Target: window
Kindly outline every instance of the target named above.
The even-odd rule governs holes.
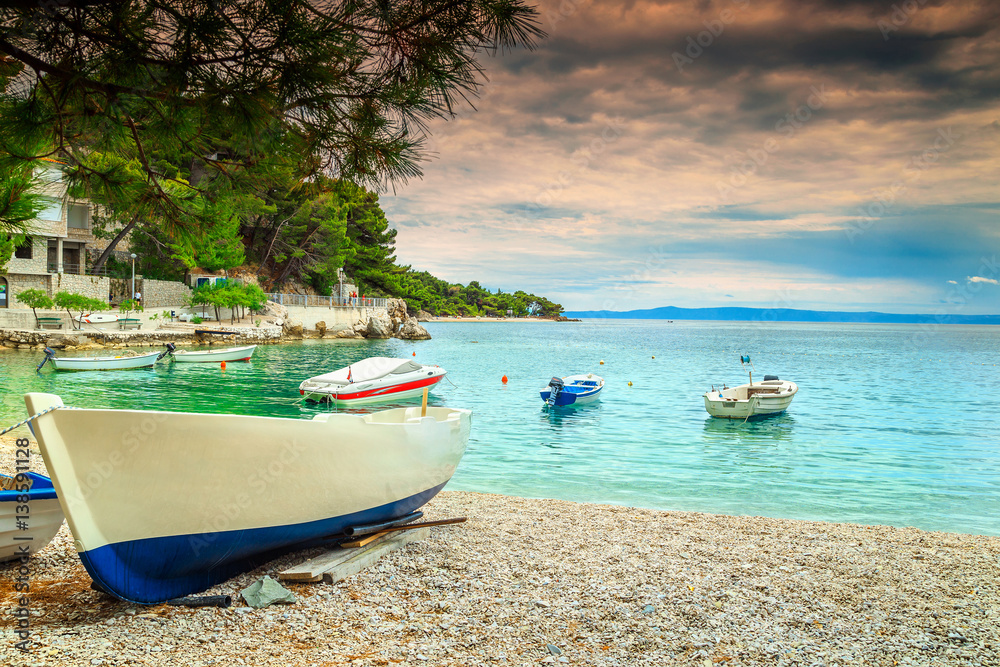
[[[88,220],[89,218],[87,205],[74,204],[70,206],[68,210],[67,220],[67,224],[69,228],[85,230],[89,228]]]
[[[45,197],[41,199],[45,203],[45,208],[38,213],[37,219],[51,221],[62,221],[62,209],[63,205],[61,200],[49,197]]]
[[[32,259],[32,248],[33,242],[31,237],[26,237],[24,241],[15,250],[14,258],[23,259]]]

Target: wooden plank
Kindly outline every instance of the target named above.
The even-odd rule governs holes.
[[[347,549],[338,547],[279,573],[279,580],[305,583],[325,580],[335,582],[360,571],[386,554],[400,548],[410,542],[426,538],[429,534],[429,528],[422,528],[399,534],[390,533],[376,534],[374,539],[364,547]]]
[[[348,550],[357,555],[324,572],[323,581],[327,583],[336,583],[362,570],[366,567],[376,562],[386,554],[399,549],[409,543],[423,539],[429,536],[429,528],[421,528],[400,533],[393,536],[385,542],[374,542],[370,548]]]

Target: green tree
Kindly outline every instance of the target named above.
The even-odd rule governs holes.
[[[129,200],[154,205],[169,223],[195,230],[208,221],[191,217],[176,200],[192,188],[216,202],[228,193],[255,191],[280,164],[294,164],[298,181],[323,172],[377,187],[419,175],[424,143],[423,122],[432,117],[449,115],[458,100],[476,95],[483,78],[479,58],[498,49],[529,47],[543,34],[537,26],[537,11],[522,0],[220,0],[210,3],[178,3],[167,0],[128,0],[121,2],[10,3],[0,11],[0,85],[6,92],[0,103],[0,152],[26,162],[47,154],[67,157],[71,178],[93,190],[116,188],[129,191]],[[108,156],[141,165],[139,175],[120,168]]]
[[[37,308],[50,309],[53,307],[54,303],[47,293],[40,289],[33,288],[24,290],[13,297],[18,301],[32,308],[37,323]]]
[[[108,309],[108,304],[102,299],[95,299],[81,294],[62,291],[56,293],[53,300],[56,307],[64,308],[69,315],[74,329],[82,328],[78,318],[85,313],[96,311],[102,311]],[[74,311],[80,314],[74,318]]]

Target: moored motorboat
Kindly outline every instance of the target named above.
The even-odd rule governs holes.
[[[409,359],[370,357],[332,372],[312,377],[302,382],[299,387],[300,394],[307,400],[319,402],[331,401],[338,404],[351,405],[382,403],[421,396],[425,388],[429,388],[441,381],[446,374],[445,370],[437,366],[423,365]]]
[[[210,350],[177,350],[173,343],[167,343],[167,348],[171,359],[178,363],[216,363],[224,361],[249,361],[256,349],[256,345]]]
[[[198,592],[253,567],[273,555],[343,534],[353,526],[392,520],[409,514],[436,495],[452,476],[466,449],[471,423],[471,411],[439,407],[396,408],[365,415],[325,412],[310,420],[215,414],[176,413],[138,410],[68,409],[53,394],[31,393],[25,396],[33,431],[46,462],[81,559],[97,587],[128,601],[150,604]]]
[[[752,365],[749,356],[740,356],[741,363],[749,374],[749,383],[730,388],[725,386],[719,390],[713,388],[703,395],[706,410],[714,417],[745,420],[754,417],[759,417],[783,413],[788,408],[798,390],[797,385],[793,382],[782,380],[777,376],[765,375],[763,381],[753,382],[752,373]]]
[[[168,352],[153,352],[129,356],[81,357],[56,357],[54,351],[49,348],[45,348],[46,357],[38,366],[36,370],[40,370],[46,362],[51,362],[55,369],[60,371],[71,370],[123,370],[152,367],[158,359],[164,357]]]
[[[36,553],[49,543],[61,527],[64,517],[51,479],[35,472],[23,472],[12,476],[0,475],[0,561],[5,561]]]
[[[567,376],[562,378],[553,377],[546,388],[540,391],[541,399],[549,406],[562,406],[586,404],[597,400],[604,385],[604,379],[591,373]]]

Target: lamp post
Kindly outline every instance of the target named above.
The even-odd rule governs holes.
[[[343,268],[338,268],[339,285],[339,289],[338,294],[339,305],[343,306],[347,304],[346,303],[343,298],[343,282],[344,272]]]
[[[131,253],[132,267],[131,292],[130,299],[134,299],[136,294],[135,289],[135,260],[137,256],[135,253]]]

